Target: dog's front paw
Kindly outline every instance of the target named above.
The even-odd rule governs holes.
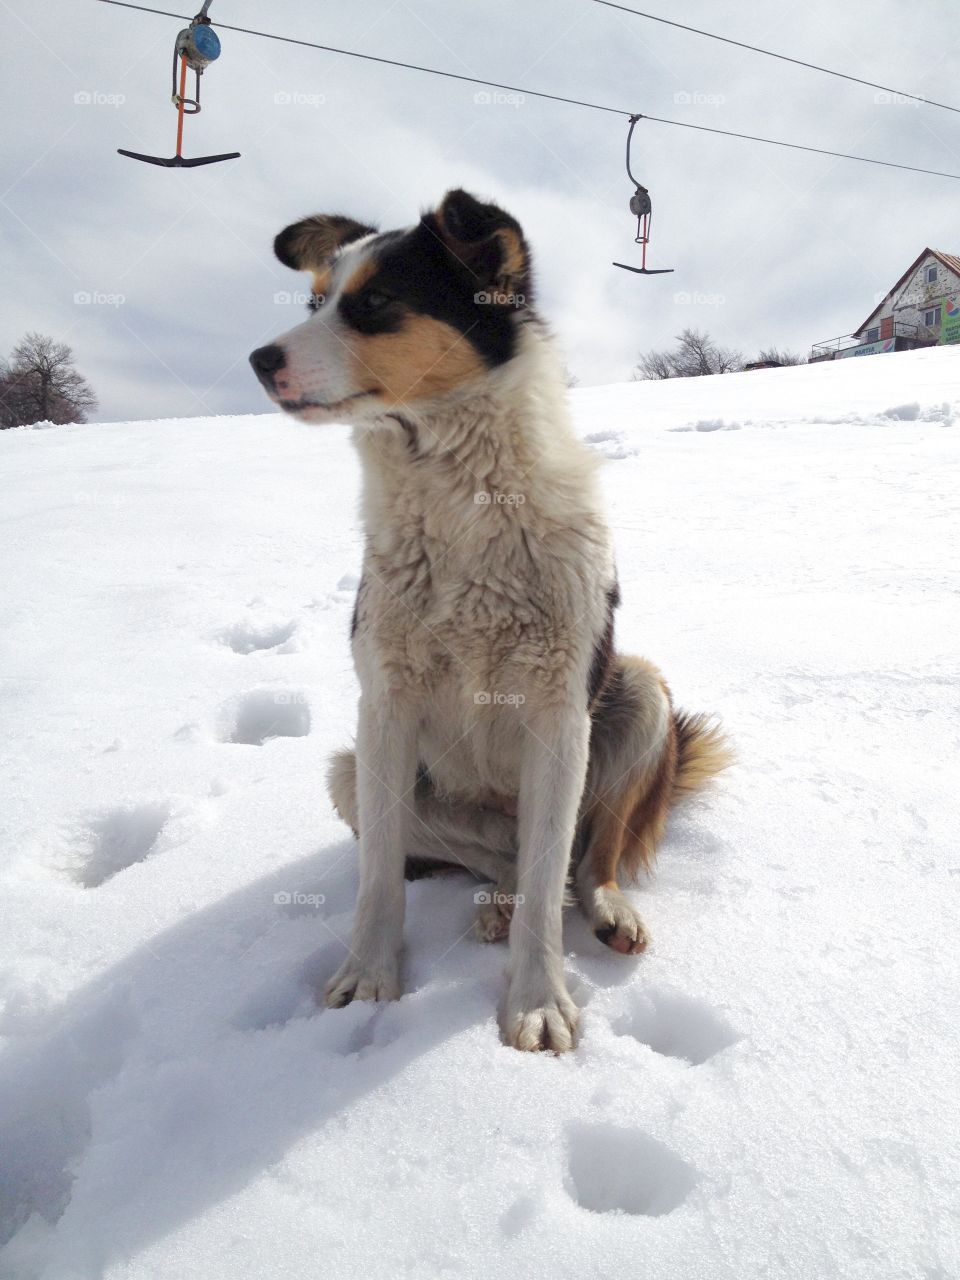
[[[516,980],[510,984],[502,1024],[502,1035],[506,1044],[523,1051],[550,1051],[558,1053],[570,1050],[575,1046],[579,1011],[562,984],[552,985],[546,982],[535,986]]]
[[[327,1006],[333,1008],[343,1007],[354,1000],[394,1000],[399,998],[402,992],[398,957],[378,957],[374,960],[365,960],[351,954],[326,986],[324,993],[324,1001]]]

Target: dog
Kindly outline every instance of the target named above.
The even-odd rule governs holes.
[[[619,600],[611,541],[596,480],[597,458],[571,429],[563,367],[532,302],[530,251],[519,223],[501,208],[454,189],[414,227],[386,233],[342,215],[315,214],[284,228],[273,244],[281,263],[312,275],[311,316],[249,357],[270,399],[301,422],[350,422],[362,464],[365,549],[352,626],[352,650],[361,689],[355,750],[335,755],[328,778],[331,800],[359,840],[359,893],[349,953],[325,989],[326,1005],[399,998],[406,869],[458,865],[495,885],[479,895],[477,933],[490,942],[510,935],[509,981],[499,1020],[504,1042],[522,1050],[568,1051],[575,1045],[578,1011],[565,986],[562,965],[562,911],[569,879],[598,939],[616,952],[637,956],[649,942],[646,927],[618,883],[649,866],[673,801],[716,775],[731,758],[719,726],[707,717],[676,711],[660,671],[643,659],[617,653],[613,616]]]

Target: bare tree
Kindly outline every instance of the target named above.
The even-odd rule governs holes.
[[[656,350],[641,354],[638,364],[633,373],[634,380],[663,380],[678,376],[675,371],[671,354]]]
[[[7,429],[20,425],[22,420],[22,409],[19,392],[14,375],[6,362],[0,362],[0,429]]]
[[[696,330],[684,329],[678,337],[678,346],[675,356],[676,375],[686,377],[709,376],[719,371],[715,367],[714,353],[715,349],[708,335]]]
[[[668,352],[652,351],[642,354],[633,375],[635,379],[662,379],[680,377],[710,376],[740,370],[744,364],[741,352],[721,346],[707,334],[697,330],[686,328],[677,337],[677,347]]]
[[[28,333],[14,349],[9,364],[0,369],[0,424],[4,427],[31,424],[40,421],[59,423],[86,421],[86,413],[96,407],[98,401],[90,385],[75,367],[73,352],[69,346],[40,333]]]
[[[717,373],[722,374],[730,372],[736,372],[742,370],[744,363],[744,358],[741,352],[731,348],[716,346],[713,350]]]
[[[793,366],[807,364],[807,359],[804,355],[788,350],[781,350],[774,346],[761,350],[755,358],[755,362],[767,362],[782,366]]]

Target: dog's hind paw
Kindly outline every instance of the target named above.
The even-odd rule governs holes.
[[[536,1001],[528,1001],[517,997],[512,986],[507,999],[506,1010],[502,1025],[502,1035],[506,1044],[523,1051],[549,1051],[557,1053],[572,1050],[575,1045],[579,1011],[568,994],[562,987]]]
[[[379,959],[374,962],[362,963],[351,955],[327,984],[324,991],[324,1003],[331,1008],[343,1007],[355,1000],[371,1000],[375,1001],[399,999],[402,990],[397,959]]]
[[[638,955],[645,950],[650,941],[650,936],[638,912],[620,890],[601,887],[594,891],[590,914],[593,929],[596,937],[612,950],[625,955]]]
[[[474,928],[475,937],[480,941],[490,944],[508,938],[514,908],[515,896],[498,891],[480,891],[473,897],[478,906]]]

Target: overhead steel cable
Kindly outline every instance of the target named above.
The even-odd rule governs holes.
[[[716,33],[707,31],[618,3],[613,0],[592,0],[595,3],[651,21],[682,30],[753,52],[888,93],[897,98],[907,99],[926,105],[960,114],[960,107],[942,103],[916,94],[894,89],[888,86],[763,48]]]
[[[615,114],[628,116],[632,113],[620,109],[540,91],[525,89],[488,80],[384,57],[322,44],[292,37],[245,28],[217,21],[211,21],[210,25],[223,29],[381,64],[408,69],[446,78],[504,90],[528,96],[533,96]],[[119,0],[100,0],[105,3],[134,10],[191,21],[186,15],[156,9]]]
[[[518,94],[623,116],[628,119],[635,117],[653,122],[707,133],[810,153],[960,181],[960,175],[916,166],[775,139],[640,113],[636,111],[521,87],[435,68],[291,37],[214,21],[211,25],[221,29],[386,65]],[[131,3],[127,0],[98,0],[111,5],[190,22],[190,16]]]
[[[960,175],[918,167],[871,157],[867,157],[773,139],[760,136],[730,131],[692,123],[646,115],[642,115],[640,119],[751,141],[843,159],[856,161],[956,180],[960,180]]]

